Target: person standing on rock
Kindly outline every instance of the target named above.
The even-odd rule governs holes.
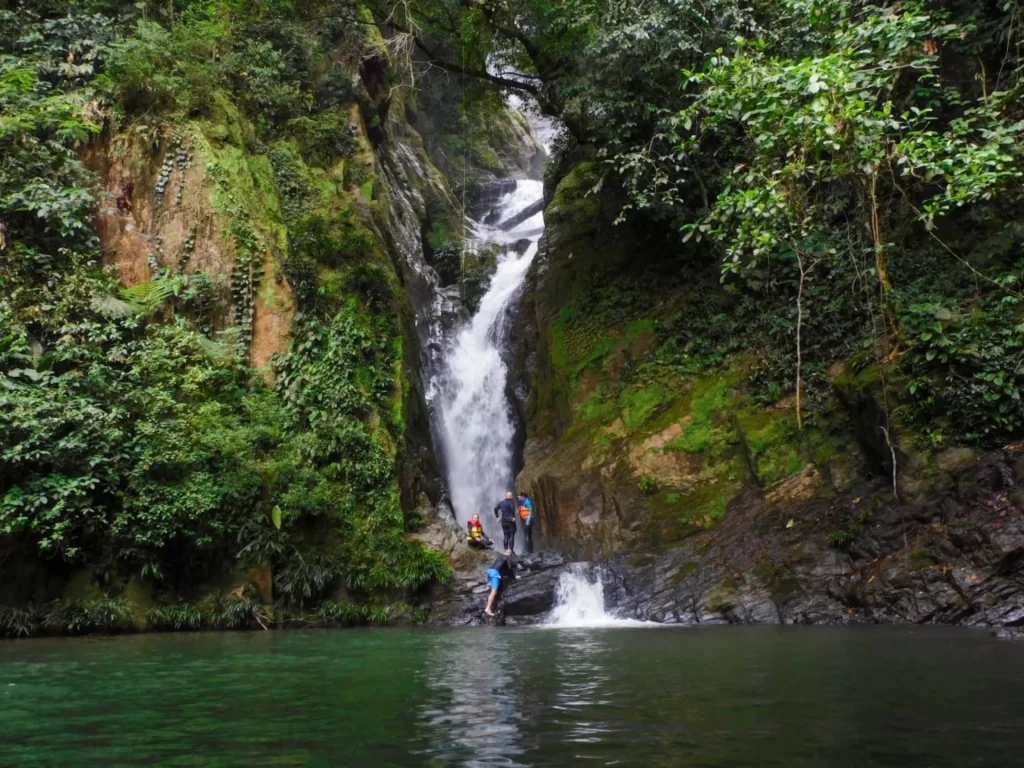
[[[517,506],[512,492],[508,492],[504,500],[500,501],[494,509],[495,518],[500,520],[504,538],[503,549],[513,551],[516,531],[516,527]]]
[[[499,593],[503,592],[508,583],[515,580],[513,553],[511,549],[506,549],[502,556],[498,558],[486,572],[490,587],[490,592],[484,612],[487,616],[495,616],[493,608]]]
[[[528,495],[521,493],[518,496],[519,510],[520,518],[523,520],[525,544],[525,552],[532,555],[533,549],[532,537],[533,511],[533,504]]]

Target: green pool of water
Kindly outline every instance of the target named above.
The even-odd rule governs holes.
[[[411,630],[171,635],[0,642],[0,766],[520,766],[867,767],[922,768],[1024,765],[1024,644],[997,641],[980,632],[942,629],[723,628],[719,629],[495,630]]]

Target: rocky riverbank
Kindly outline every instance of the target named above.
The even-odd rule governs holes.
[[[606,609],[612,615],[671,624],[818,624],[927,623],[972,626],[1014,627],[1024,624],[1024,520],[1018,508],[1024,489],[1024,446],[1014,446],[973,460],[951,474],[952,486],[916,503],[896,504],[882,480],[859,484],[839,498],[821,499],[749,492],[714,530],[698,532],[677,545],[658,552],[624,551],[601,563]],[[522,575],[508,590],[504,606],[508,625],[540,623],[554,606],[556,583],[568,564],[564,556],[550,552],[521,558]],[[478,562],[466,563],[454,580],[435,596],[431,623],[463,626],[484,624],[481,610],[488,590],[481,576],[489,558],[481,556]],[[862,521],[854,541],[841,541],[827,534],[852,516]],[[807,475],[800,480],[805,489],[817,480]]]

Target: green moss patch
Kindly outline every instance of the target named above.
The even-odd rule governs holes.
[[[602,424],[611,423],[619,415],[619,409],[617,403],[611,399],[608,386],[602,384],[593,390],[586,399],[575,407],[575,411],[587,422],[598,422]]]
[[[669,544],[677,542],[700,530],[713,528],[725,517],[729,503],[743,487],[742,472],[738,458],[727,461],[709,465],[698,486],[689,489],[677,488],[663,488],[647,499],[649,515],[645,529],[645,538],[652,544]]]
[[[595,164],[589,161],[578,164],[558,185],[551,203],[545,213],[548,225],[557,227],[571,237],[581,229],[590,228],[600,212],[599,197],[595,194],[590,194],[600,180],[600,174]]]
[[[659,385],[634,387],[624,390],[619,398],[619,407],[625,427],[631,431],[638,429],[661,407],[670,399],[671,395],[665,387]]]
[[[709,453],[714,456],[721,456],[735,441],[735,434],[729,416],[729,407],[735,407],[735,399],[733,391],[735,381],[730,375],[724,375],[708,379],[698,384],[694,389],[690,399],[690,407],[683,433],[665,446],[666,450],[679,450],[691,453]]]
[[[709,610],[716,612],[722,612],[728,610],[734,606],[738,599],[738,592],[734,583],[729,580],[725,580],[706,592],[703,597],[705,604]]]
[[[909,566],[911,571],[921,571],[936,565],[937,561],[926,548],[916,548],[910,553],[909,560]]]
[[[738,412],[736,417],[759,478],[766,485],[770,485],[800,470],[807,463],[801,454],[800,437],[794,415],[788,410],[770,411],[762,409],[747,408]]]
[[[80,569],[74,572],[62,592],[63,601],[84,602],[102,600],[105,596],[98,584],[93,573],[87,569]]]
[[[728,504],[743,487],[736,472],[722,472],[720,477],[714,478],[694,491],[682,495],[676,505],[679,511],[679,519],[685,524],[697,525],[708,528],[712,527],[725,517]]]

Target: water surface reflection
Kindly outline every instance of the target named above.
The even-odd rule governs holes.
[[[442,760],[444,765],[520,767],[527,765],[517,759],[526,751],[522,736],[523,715],[517,689],[512,683],[517,669],[512,647],[514,633],[492,630],[472,634],[452,634],[433,644],[427,656],[427,662],[421,673],[429,693],[416,712],[419,728],[428,742],[425,754]]]
[[[995,641],[983,633],[936,628],[864,629],[508,629],[462,631],[424,630],[233,634],[0,643],[0,766],[300,766],[396,768],[493,767],[562,768],[569,765],[674,766],[694,768],[1006,768],[1024,763],[1024,645]]]

